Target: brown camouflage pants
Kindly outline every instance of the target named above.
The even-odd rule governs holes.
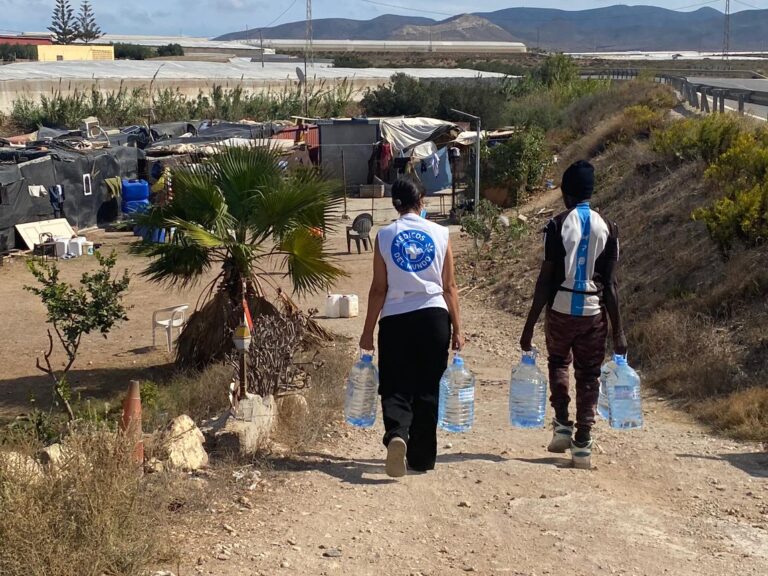
[[[571,399],[569,393],[569,367],[573,362],[575,372],[576,386],[576,423],[581,428],[591,428],[595,421],[595,411],[599,394],[599,377],[604,359],[608,326],[605,312],[595,316],[585,317],[567,315],[548,309],[546,317],[546,336],[550,389],[550,402],[555,411],[557,420],[562,423],[569,422],[569,405]]]

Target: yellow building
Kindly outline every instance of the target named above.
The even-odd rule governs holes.
[[[107,45],[92,45],[77,44],[73,45],[37,45],[38,59],[41,62],[70,61],[95,61],[114,60],[114,47]]]

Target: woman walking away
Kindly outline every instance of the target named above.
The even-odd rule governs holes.
[[[425,472],[434,468],[437,450],[436,431],[438,416],[439,382],[447,366],[450,342],[457,351],[463,346],[457,289],[448,229],[419,216],[423,203],[423,196],[414,183],[406,179],[399,179],[392,185],[392,201],[401,218],[378,232],[374,254],[374,273],[369,295],[367,316],[359,347],[364,350],[374,350],[374,329],[378,319],[380,390],[385,428],[384,443],[387,448],[386,471],[391,478],[405,476],[406,466],[414,471]]]

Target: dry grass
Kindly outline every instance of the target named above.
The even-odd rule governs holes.
[[[335,345],[322,349],[317,367],[310,370],[311,385],[304,393],[309,411],[308,415],[300,411],[296,413],[281,413],[276,438],[295,450],[302,450],[317,444],[328,429],[342,420],[346,378],[353,361],[353,348],[346,343],[338,342]]]
[[[756,384],[755,386],[733,393],[725,397],[713,399],[702,403],[695,408],[694,412],[702,419],[713,424],[716,429],[723,433],[733,437],[761,442],[768,447],[768,388],[763,384]]]
[[[174,491],[159,479],[144,480],[132,457],[132,446],[120,435],[103,428],[89,427],[72,433],[66,438],[67,457],[62,467],[29,474],[20,473],[19,468],[0,463],[0,572],[5,576],[99,576],[103,574],[131,576],[143,574],[154,561],[170,559],[171,543],[159,534]]]

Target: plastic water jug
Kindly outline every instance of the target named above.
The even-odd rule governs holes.
[[[597,412],[600,417],[606,420],[610,420],[610,406],[607,393],[606,384],[608,377],[616,368],[616,355],[614,355],[611,360],[602,365],[599,381],[599,395],[597,408]]]
[[[373,352],[363,351],[360,360],[355,363],[350,372],[348,379],[345,403],[345,419],[351,425],[362,428],[368,428],[374,425],[377,410],[379,378],[377,369],[373,363]]]
[[[470,430],[474,422],[475,377],[466,367],[458,352],[456,352],[451,363],[441,377],[438,410],[438,424],[444,431],[460,433]]]
[[[510,381],[509,402],[509,420],[511,426],[519,428],[540,428],[544,426],[546,406],[547,384],[547,379],[536,365],[536,351],[524,352],[520,364],[513,369]]]
[[[636,429],[642,427],[643,421],[640,388],[640,379],[637,373],[629,366],[626,356],[616,356],[614,358],[616,365],[614,370],[608,374],[606,381],[606,388],[610,409],[610,424],[612,428],[621,429]]]
[[[339,317],[344,318],[353,318],[358,316],[359,312],[359,300],[357,295],[343,295],[339,302]]]
[[[338,294],[328,294],[326,299],[325,316],[328,318],[339,318],[340,314],[340,304],[342,296]]]

